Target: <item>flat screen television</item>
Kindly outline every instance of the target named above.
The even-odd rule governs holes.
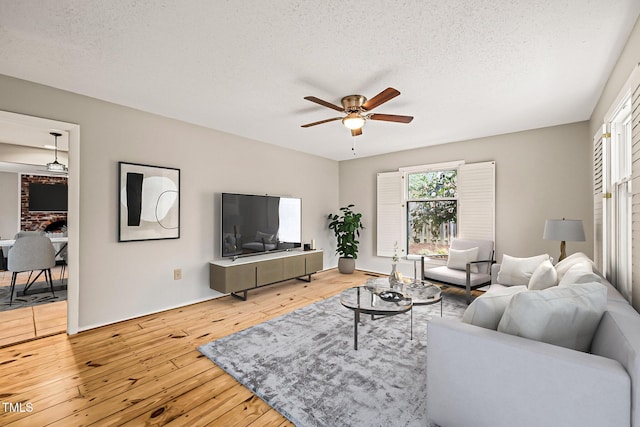
[[[272,196],[266,195],[254,195],[227,193],[222,193],[221,211],[221,247],[222,257],[234,257],[259,254],[267,252],[288,250],[301,247],[302,243],[301,234],[301,206],[302,202],[300,198]]]
[[[35,183],[31,182],[29,185],[29,212],[67,212],[68,208],[68,188],[66,184],[53,184]]]

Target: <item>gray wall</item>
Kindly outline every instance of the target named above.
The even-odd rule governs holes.
[[[363,216],[367,228],[360,238],[361,246],[357,266],[363,269],[380,272],[389,272],[391,259],[376,257],[376,173],[396,170],[401,167],[461,160],[470,163],[489,161],[496,161],[496,259],[500,261],[503,253],[521,257],[547,253],[557,259],[559,255],[559,242],[542,240],[545,218],[564,218],[583,219],[587,242],[568,242],[568,253],[582,251],[592,257],[592,202],[591,147],[587,122],[577,123],[441,145],[367,158],[340,162],[340,205],[354,203]],[[406,261],[400,266],[403,273],[413,276],[413,263]]]
[[[20,189],[19,184],[19,174],[7,172],[0,172],[0,193],[1,197],[0,208],[0,238],[5,239],[12,239],[19,230]]]
[[[0,75],[0,110],[80,124],[80,235],[79,283],[80,297],[79,330],[85,329],[216,297],[218,293],[209,289],[208,262],[219,255],[219,215],[214,195],[224,191],[291,195],[303,198],[303,240],[315,239],[318,248],[329,247],[325,214],[338,206],[338,163],[333,161],[277,147],[63,91]],[[181,168],[181,239],[173,240],[117,243],[117,164],[121,161]],[[183,268],[183,280],[173,281],[173,268]]]

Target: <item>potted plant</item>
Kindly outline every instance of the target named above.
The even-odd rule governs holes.
[[[356,238],[360,236],[359,231],[364,229],[361,220],[362,214],[351,211],[355,205],[351,204],[347,206],[340,208],[341,214],[329,214],[328,219],[330,220],[329,229],[333,230],[337,240],[337,245],[336,254],[340,255],[338,266],[340,273],[347,274],[351,274],[355,269],[355,259],[357,259],[358,246],[359,242]]]

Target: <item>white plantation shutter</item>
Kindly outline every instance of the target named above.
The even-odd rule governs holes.
[[[632,179],[631,183],[632,201],[632,282],[635,288],[639,286],[640,280],[640,179],[640,69],[636,68],[635,72],[632,79],[632,135]],[[632,289],[634,307],[638,309],[640,298],[640,289]]]
[[[394,244],[397,244],[400,251],[405,247],[406,235],[404,205],[404,181],[402,172],[377,173],[377,256],[390,257],[394,256]]]
[[[603,209],[603,198],[604,194],[603,181],[603,133],[601,129],[593,138],[593,202],[594,210],[593,214],[594,218],[594,261],[599,271],[603,272],[603,226],[604,222]]]
[[[485,163],[464,164],[459,167],[457,183],[458,197],[458,237],[466,239],[479,239],[495,241],[495,162],[483,162]]]

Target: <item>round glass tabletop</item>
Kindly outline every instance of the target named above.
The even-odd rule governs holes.
[[[409,283],[405,283],[401,292],[412,300],[413,305],[429,305],[441,301],[442,297],[441,289],[431,282],[422,280],[423,281],[413,281]],[[391,288],[388,278],[384,277],[368,279],[364,287],[371,292],[377,294]]]
[[[371,287],[367,285],[347,289],[340,294],[340,301],[343,306],[354,310],[358,310],[364,313],[385,315],[401,313],[410,310],[412,306],[412,299],[406,294],[391,290],[387,285],[386,289],[380,288],[375,290]]]

